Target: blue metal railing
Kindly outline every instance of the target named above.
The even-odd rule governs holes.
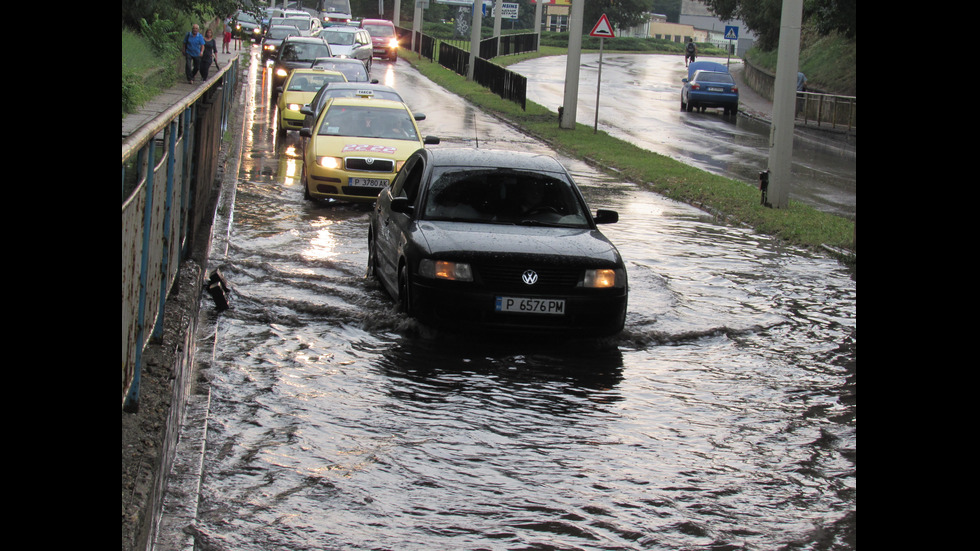
[[[222,135],[227,126],[239,72],[239,62],[237,57],[190,94],[122,140],[122,390],[124,411],[136,412],[139,405],[139,389],[143,350],[150,340],[162,338],[164,305],[175,280],[180,263],[188,253],[200,221],[207,215],[218,167],[218,152]]]

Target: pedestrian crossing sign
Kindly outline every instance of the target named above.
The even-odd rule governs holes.
[[[738,26],[725,26],[725,39],[732,40],[738,40]]]
[[[612,27],[606,15],[602,14],[599,20],[590,33],[590,36],[604,38],[614,38]]]

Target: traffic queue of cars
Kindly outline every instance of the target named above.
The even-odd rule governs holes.
[[[272,64],[273,98],[278,107],[278,130],[298,130],[302,140],[303,159],[300,178],[307,201],[371,204],[368,238],[368,269],[403,312],[425,324],[453,330],[602,338],[620,333],[625,325],[628,293],[626,266],[615,246],[597,229],[597,224],[617,222],[619,214],[605,209],[592,213],[570,174],[556,159],[538,154],[470,148],[426,148],[440,143],[439,137],[423,135],[418,125],[426,116],[412,111],[395,89],[370,79],[362,60],[334,57],[333,47],[321,37],[291,36],[284,38]]]

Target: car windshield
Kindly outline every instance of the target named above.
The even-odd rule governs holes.
[[[449,167],[436,170],[427,194],[422,216],[428,220],[445,220],[480,223],[539,225],[585,228],[589,227],[585,211],[570,183],[558,175],[495,169]]]
[[[279,26],[277,27],[273,27],[269,30],[267,34],[267,38],[276,39],[283,39],[289,36],[299,36],[299,30],[294,27]]]
[[[249,14],[244,12],[240,12],[237,17],[237,22],[257,23],[256,19]]]
[[[371,106],[331,105],[323,117],[317,135],[332,136],[343,136],[418,141],[418,137],[411,117],[407,110]]]
[[[335,73],[325,73],[321,74],[311,73],[293,74],[288,86],[287,91],[311,92],[316,92],[328,83],[333,82],[345,82],[343,75]]]
[[[283,47],[280,60],[288,62],[311,62],[319,57],[326,57],[330,55],[329,48],[326,43],[315,43],[287,42]]]
[[[284,19],[284,24],[294,26],[299,29],[304,30],[309,30],[312,24],[312,20],[307,18],[293,18],[292,17]]]
[[[393,27],[386,25],[377,25],[367,24],[363,26],[373,37],[384,37],[393,35],[394,31]]]
[[[336,71],[343,73],[349,82],[368,82],[368,77],[367,72],[362,62],[354,60],[348,60],[351,62],[323,60],[315,63],[312,67]]]
[[[328,29],[321,32],[319,36],[327,40],[328,43],[333,44],[349,46],[354,44],[354,33],[348,32],[333,31]]]
[[[695,77],[695,81],[701,82],[720,83],[733,84],[734,82],[733,77],[727,73],[700,71]]]

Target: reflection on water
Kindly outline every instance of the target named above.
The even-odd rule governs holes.
[[[723,226],[703,212],[599,174],[581,162],[562,157],[593,207],[619,210],[620,223],[601,226],[627,260],[630,285],[629,313],[625,333],[604,343],[465,337],[434,331],[404,317],[381,288],[365,275],[368,210],[361,206],[311,204],[283,181],[271,136],[256,125],[238,186],[229,250],[218,266],[232,285],[232,308],[203,321],[204,333],[215,333],[214,357],[205,371],[211,390],[211,407],[198,526],[216,547],[235,550],[414,549],[852,549],[856,496],[856,289],[851,276],[833,261],[788,248],[743,228]],[[460,115],[446,99],[446,114],[427,113],[435,126]],[[548,149],[525,138],[523,149]],[[436,93],[423,88],[408,103]],[[506,134],[501,128],[486,128],[487,136]]]

